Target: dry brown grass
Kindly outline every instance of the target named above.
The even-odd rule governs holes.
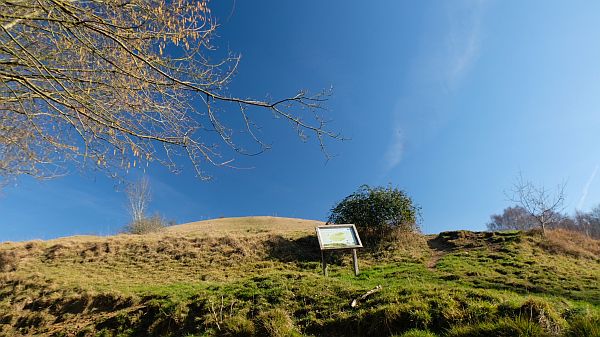
[[[91,236],[75,236],[45,241],[11,242],[0,244],[0,267],[12,272],[16,278],[26,278],[32,274],[43,274],[46,279],[57,284],[93,291],[115,291],[125,294],[135,293],[149,285],[157,286],[166,284],[205,281],[219,281],[236,279],[274,262],[285,260],[285,251],[295,256],[302,253],[310,243],[298,239],[314,234],[314,228],[323,222],[307,220],[269,217],[244,217],[203,221],[169,227],[159,232],[140,235],[121,234],[109,237]],[[310,247],[319,251],[316,244]]]
[[[600,241],[589,237],[581,233],[562,229],[557,229],[553,230],[548,230],[544,239],[540,242],[540,246],[547,251],[551,253],[568,255],[576,257],[581,257],[595,259],[600,259]]]
[[[7,251],[0,251],[0,272],[8,272],[16,270],[19,260],[17,255],[14,251],[10,251],[6,250]]]
[[[70,331],[68,326],[89,325],[98,320],[110,320],[113,311],[125,305],[136,311],[137,305],[146,295],[164,292],[176,297],[197,293],[211,284],[231,282],[265,270],[293,270],[299,268],[287,262],[311,253],[317,262],[319,255],[307,250],[314,249],[318,252],[318,244],[305,238],[314,235],[314,228],[323,222],[297,219],[266,217],[246,217],[203,221],[170,227],[158,232],[141,235],[121,234],[109,237],[91,236],[74,236],[45,241],[13,242],[0,243],[0,336],[14,328],[26,333],[50,327],[59,331]],[[2,325],[4,321],[12,323],[7,331]],[[41,316],[37,308],[50,308]],[[2,294],[11,294],[2,301]],[[3,315],[9,308],[12,313]]]
[[[390,233],[374,248],[375,256],[385,258],[399,257],[403,259],[407,258],[411,260],[417,260],[426,261],[431,255],[431,253],[427,243],[428,242],[427,237],[420,233],[403,230],[395,230]]]
[[[246,236],[260,233],[269,233],[278,235],[301,234],[314,234],[316,226],[325,224],[321,221],[265,216],[226,218],[209,220],[189,223],[166,228],[164,232],[167,233],[189,236],[209,236],[240,235]]]
[[[69,245],[76,243],[98,243],[107,241],[123,242],[127,241],[138,242],[157,239],[164,237],[180,237],[193,238],[214,237],[233,236],[237,237],[244,236],[252,236],[262,233],[287,236],[314,235],[316,226],[326,224],[322,221],[268,216],[252,216],[247,217],[221,218],[194,222],[166,227],[160,231],[137,236],[126,234],[120,234],[113,236],[78,235],[48,240],[35,240],[24,242],[0,242],[0,249],[6,249],[14,247],[25,248],[40,245],[64,244]]]

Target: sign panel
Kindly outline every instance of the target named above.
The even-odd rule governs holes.
[[[341,225],[328,225],[315,227],[317,234],[321,250],[361,248],[362,244],[355,227],[353,224],[343,224]]]

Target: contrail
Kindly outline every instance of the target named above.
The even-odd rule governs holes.
[[[595,177],[598,171],[600,165],[597,164],[593,172],[586,183],[582,191],[582,195],[580,199],[578,204],[577,209],[581,210],[586,199],[588,194],[589,188]]]

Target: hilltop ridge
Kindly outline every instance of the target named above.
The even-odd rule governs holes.
[[[537,233],[452,231],[429,236],[416,235],[400,236],[376,250],[360,250],[361,275],[354,277],[349,254],[329,254],[330,277],[321,276],[319,248],[313,229],[320,221],[271,217],[241,217],[208,220],[179,225],[149,235],[83,236],[47,240],[0,244],[0,334],[7,336],[31,335],[58,336],[356,336],[366,335],[458,336],[509,335],[518,335],[519,329],[533,329],[539,333],[531,336],[567,336],[578,327],[600,325],[600,244],[575,233],[551,231],[546,239]],[[351,301],[361,297],[378,286],[382,289],[359,301],[356,307],[349,306]]]

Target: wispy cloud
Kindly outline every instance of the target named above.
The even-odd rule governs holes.
[[[477,1],[475,2],[470,2],[466,5],[453,7],[449,12],[449,24],[450,28],[446,39],[448,47],[449,65],[446,79],[451,86],[458,85],[460,81],[477,59],[479,55],[481,43],[481,27],[486,1]]]
[[[403,135],[402,130],[398,128],[394,133],[392,141],[386,152],[385,157],[385,164],[384,171],[388,172],[400,163],[404,150],[404,139]]]
[[[476,61],[480,53],[482,29],[481,28],[485,10],[486,1],[452,3],[451,7],[446,8],[444,24],[431,37],[428,33],[423,39],[431,42],[425,43],[416,55],[408,81],[415,84],[411,86],[411,91],[403,93],[394,110],[390,141],[384,155],[382,167],[385,175],[400,163],[405,149],[405,142],[414,136],[411,130],[419,130],[417,137],[422,137],[424,133],[430,133],[432,129],[437,129],[446,118],[440,113],[444,105],[443,101],[459,87],[460,83]],[[441,108],[436,108],[435,101]]]
[[[600,165],[597,164],[594,169],[594,170],[584,186],[582,190],[582,194],[578,204],[577,209],[581,210],[583,207],[587,197],[589,190],[590,187],[596,176],[599,169]]]

